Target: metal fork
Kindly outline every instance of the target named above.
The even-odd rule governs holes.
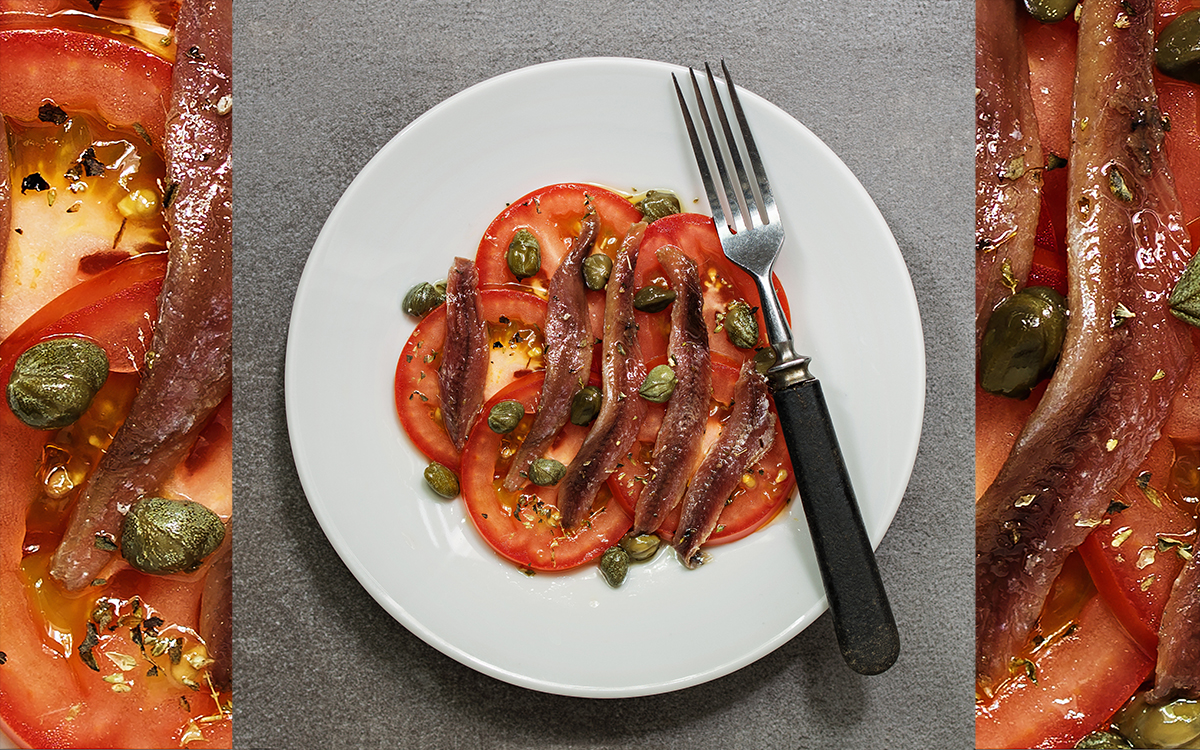
[[[724,60],[720,66],[745,147],[746,161],[742,157],[710,66],[704,65],[712,101],[720,123],[725,146],[714,129],[695,70],[689,70],[696,103],[720,181],[715,180],[687,100],[676,76],[672,75],[686,127],[725,255],[754,278],[760,294],[766,332],[777,358],[767,375],[791,459],[843,657],[852,669],[863,674],[877,674],[891,667],[899,654],[899,637],[819,382],[808,370],[810,358],[796,353],[789,327],[771,283],[772,267],[784,243],[784,230],[761,159]],[[728,207],[727,217],[717,187],[723,189]]]

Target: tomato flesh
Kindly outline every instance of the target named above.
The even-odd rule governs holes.
[[[166,268],[165,254],[156,253],[136,256],[62,294],[29,318],[0,344],[0,383],[7,383],[16,357],[39,341],[62,335],[82,336],[99,343],[108,355],[111,372],[129,372],[142,369],[154,322],[157,318],[157,302]]]
[[[176,746],[189,723],[209,714],[219,719],[203,733],[206,747],[228,735],[227,722],[206,692],[195,694],[165,673],[172,669],[168,657],[148,658],[134,640],[132,625],[100,630],[93,652],[100,674],[87,667],[78,654],[97,603],[110,602],[120,617],[133,615],[135,596],[146,610],[145,617],[161,617],[163,637],[183,637],[194,628],[203,573],[180,577],[146,576],[118,565],[105,585],[91,588],[79,596],[66,596],[48,577],[49,558],[64,530],[67,514],[63,512],[107,444],[96,440],[113,434],[131,400],[139,378],[135,372],[112,373],[87,413],[73,425],[58,431],[35,430],[20,423],[6,406],[0,408],[0,431],[7,447],[0,459],[0,630],[7,659],[0,677],[0,720],[14,735],[35,746]],[[144,255],[72,290],[68,297],[82,305],[47,323],[34,315],[27,335],[13,336],[0,345],[0,351],[16,353],[47,333],[90,336],[110,350],[121,344],[105,336],[124,337],[125,326],[103,326],[142,302],[139,317],[152,318],[157,296],[146,292],[146,284],[161,283],[162,259]],[[205,430],[205,453],[189,466],[180,466],[167,484],[171,492],[203,503],[226,518],[231,511],[231,432]],[[117,674],[130,691],[118,695],[104,676],[115,679]],[[131,284],[124,289],[110,289],[118,277]],[[68,306],[60,297],[51,307],[56,311]],[[156,677],[147,674],[152,663],[162,670]],[[11,370],[11,356],[5,355],[4,366]],[[228,425],[228,403],[221,412]],[[55,476],[71,478],[65,486]]]
[[[593,560],[618,541],[632,527],[632,517],[616,502],[611,502],[612,492],[608,485],[602,488],[594,504],[590,518],[574,533],[565,533],[557,519],[557,488],[528,485],[512,494],[500,488],[519,438],[527,432],[537,408],[544,374],[534,373],[517,380],[496,394],[485,406],[485,410],[504,400],[516,400],[525,407],[527,415],[516,431],[507,436],[493,432],[483,420],[476,425],[469,438],[462,459],[462,493],[470,518],[482,536],[495,551],[518,565],[536,570],[566,570]],[[546,455],[568,465],[583,443],[589,429],[567,423]]]
[[[1036,683],[1024,672],[1005,683],[994,698],[976,703],[976,745],[982,748],[1070,748],[1110,717],[1153,671],[1154,662],[1127,635],[1121,624],[1098,597],[1092,597],[1081,610],[1074,633],[1058,640],[1035,659]]]
[[[140,48],[109,37],[73,30],[42,28],[40,29],[0,29],[0,49],[5,50],[0,67],[0,112],[14,119],[30,121],[37,119],[38,109],[44,101],[49,100],[61,106],[95,113],[112,125],[130,126],[137,122],[150,134],[161,134],[164,130],[171,80],[171,65],[160,57]]]

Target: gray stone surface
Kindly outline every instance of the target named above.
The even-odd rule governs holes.
[[[973,748],[972,633],[973,392],[970,351],[972,200],[973,5],[963,0],[850,0],[840,3],[686,0],[628,3],[569,0],[536,5],[512,0],[428,0],[409,2],[295,0],[285,5],[238,1],[235,13],[235,237],[236,747],[426,747],[447,748],[668,747],[824,747]],[[283,380],[287,327],[296,284],[316,235],[343,190],[380,147],[422,112],[466,87],[500,73],[543,61],[582,56],[630,56],[687,64],[729,59],[740,84],[774,102],[813,130],[846,162],[875,200],[898,241],[913,278],[926,338],[928,381],[924,431],[912,481],[878,556],[905,644],[898,665],[880,677],[859,677],[841,664],[828,615],[772,654],[725,678],[677,692],[638,699],[593,700],[544,695],[480,675],[428,646],[388,616],[357,583],[325,539],[306,502],[291,456],[284,410]]]

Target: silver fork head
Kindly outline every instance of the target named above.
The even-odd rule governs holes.
[[[720,121],[724,143],[715,130],[695,70],[689,70],[696,102],[726,201],[724,205],[688,104],[677,78],[672,74],[676,92],[724,254],[753,277],[762,303],[762,312],[768,340],[777,350],[777,366],[803,370],[806,360],[793,351],[790,329],[771,285],[772,267],[784,241],[784,229],[755,143],[737,93],[724,62],[721,63],[727,90],[745,146],[745,161],[730,125],[718,86],[709,66],[705,66],[712,100]],[[731,173],[737,176],[737,185],[730,179]]]
[[[688,104],[677,78],[672,75],[679,102],[713,216],[723,243],[742,232],[777,235],[779,244],[783,239],[783,228],[763,165],[736,90],[724,61],[721,66],[729,99],[734,111],[745,148],[747,160],[743,160],[741,150],[732,130],[723,100],[711,68],[706,62],[705,69],[713,104],[720,122],[722,139],[714,128],[695,70],[689,69],[697,109],[703,124],[725,199],[724,204]],[[774,260],[778,246],[765,262]],[[756,260],[761,264],[762,258],[746,258],[747,263]],[[752,272],[762,272],[761,267],[746,269]],[[738,258],[730,257],[741,265],[746,265]],[[728,217],[724,206],[728,205]]]

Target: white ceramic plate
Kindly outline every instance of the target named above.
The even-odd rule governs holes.
[[[521,686],[566,695],[614,697],[654,694],[694,685],[734,671],[783,645],[827,608],[800,503],[745,540],[714,548],[712,563],[688,572],[670,552],[633,569],[623,588],[612,590],[591,566],[566,574],[525,575],[490,551],[467,518],[461,501],[440,501],[422,482],[425,461],[404,434],[392,409],[395,362],[415,323],[400,312],[401,298],[416,281],[444,278],[454,255],[472,257],[484,229],[505,204],[543,185],[566,181],[594,182],[625,190],[674,188],[693,210],[707,210],[669,75],[686,69],[644,60],[598,58],[548,63],[501,75],[448,99],[411,123],[374,157],[341,197],[314,245],[296,293],[287,351],[286,404],[293,454],[312,509],[336,551],[363,586],[391,615],[432,646],[478,671]],[[776,270],[790,296],[797,349],[813,357],[813,373],[821,377],[870,537],[877,546],[901,501],[916,455],[924,403],[924,349],[915,295],[899,249],[873,202],[842,162],[815,136],[779,108],[748,92],[741,95],[783,213],[788,240]]]

